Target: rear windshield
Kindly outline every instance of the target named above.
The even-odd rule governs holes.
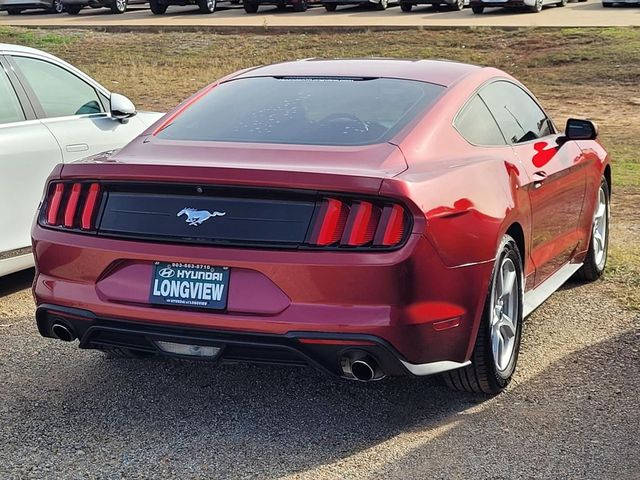
[[[361,79],[356,78],[278,77],[256,77],[229,81],[216,87],[182,113],[170,124],[156,135],[160,138],[174,140],[299,144],[348,146],[369,144],[387,141],[420,112],[430,105],[445,88],[439,85],[416,81],[383,78]]]

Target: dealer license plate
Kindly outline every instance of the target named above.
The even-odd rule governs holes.
[[[155,262],[153,269],[153,274],[151,282],[149,300],[151,304],[192,307],[219,310],[226,308],[229,283],[229,268],[216,266],[182,263]]]

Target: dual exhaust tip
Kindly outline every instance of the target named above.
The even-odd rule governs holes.
[[[379,380],[385,377],[384,373],[381,369],[377,361],[371,356],[363,352],[350,352],[352,353],[342,357],[341,362],[342,371],[345,376],[364,382]]]

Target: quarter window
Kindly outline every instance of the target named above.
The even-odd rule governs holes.
[[[6,73],[0,68],[0,124],[16,122],[25,120],[25,116],[18,99],[15,91],[12,86]]]
[[[14,59],[43,109],[47,118],[55,117],[101,113],[103,109],[96,91],[93,87],[70,72],[60,67],[44,61],[26,57],[15,56]]]
[[[475,145],[491,146],[506,145],[505,140],[495,120],[484,102],[475,94],[455,119],[455,127],[466,140]]]
[[[554,133],[551,122],[535,101],[524,90],[512,83],[505,81],[497,81],[483,88],[479,95],[486,104],[495,118],[504,135],[509,143],[521,143],[537,139]]]

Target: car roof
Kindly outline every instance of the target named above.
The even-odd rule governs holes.
[[[281,63],[254,68],[243,72],[233,78],[244,78],[266,76],[284,76],[357,77],[372,77],[395,78],[428,82],[445,86],[450,86],[466,76],[483,69],[479,66],[443,60],[418,60],[384,59],[307,59]]]

